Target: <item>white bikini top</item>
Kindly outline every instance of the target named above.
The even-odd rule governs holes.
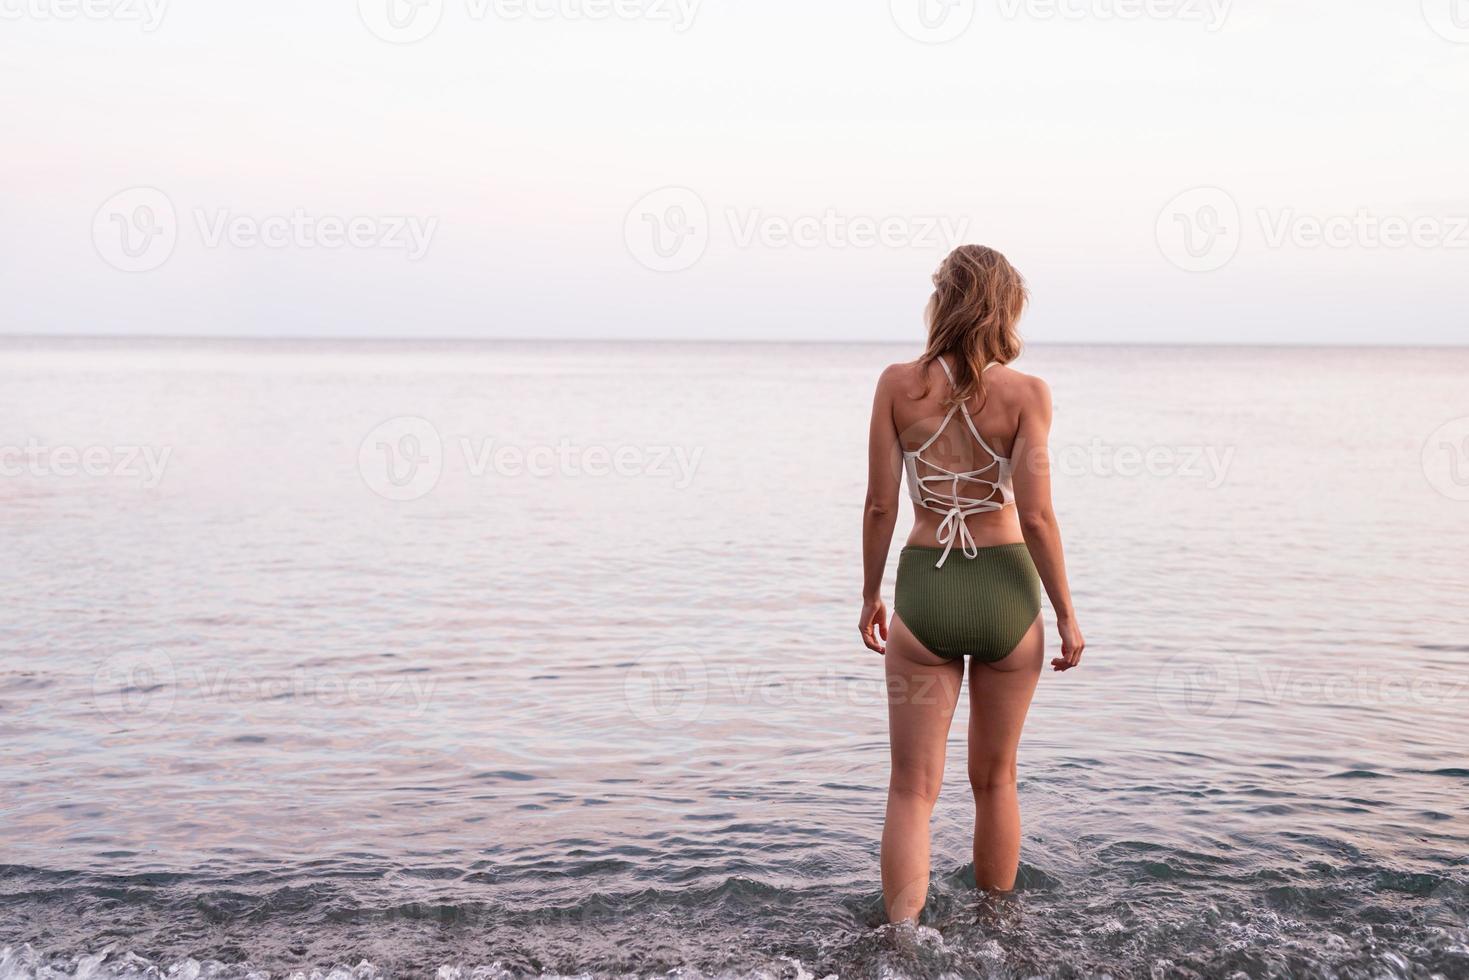
[[[960,403],[951,408],[934,434],[915,451],[903,453],[910,495],[916,504],[944,516],[936,536],[944,551],[936,567],[942,568],[957,539],[966,558],[976,558],[979,550],[964,520],[972,514],[998,511],[1014,503],[1013,472],[1012,461],[994,451],[978,432],[966,404]],[[952,472],[921,456],[940,438],[956,414],[961,412],[969,431],[978,444],[992,459],[987,465],[967,472]],[[960,482],[988,488],[988,492],[978,497],[970,497],[960,493]],[[953,374],[946,360],[939,358],[940,363],[952,389],[954,381]],[[934,471],[933,475],[921,476],[918,469],[920,463]],[[992,363],[984,367],[985,372],[997,365]]]

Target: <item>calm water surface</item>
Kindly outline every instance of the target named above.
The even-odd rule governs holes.
[[[1469,603],[1469,503],[1453,499],[1469,461],[1423,453],[1431,432],[1469,411],[1469,352],[1033,348],[1021,366],[1048,377],[1056,394],[1057,499],[1089,650],[1083,670],[1043,678],[1021,753],[1021,795],[1026,821],[1021,890],[1010,900],[981,903],[971,890],[961,724],[935,823],[935,886],[922,930],[880,928],[877,852],[887,767],[881,661],[856,642],[866,413],[878,370],[916,352],[889,347],[5,342],[0,345],[0,519],[7,555],[0,579],[0,977],[501,976],[531,975],[1364,977],[1469,977]]]

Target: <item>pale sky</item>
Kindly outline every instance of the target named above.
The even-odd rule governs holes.
[[[0,331],[7,334],[893,340],[917,339],[931,271],[951,245],[973,240],[1001,248],[1031,280],[1035,302],[1023,328],[1032,342],[1466,343],[1469,249],[1469,0],[826,0],[253,0],[0,0],[0,116],[4,129]]]

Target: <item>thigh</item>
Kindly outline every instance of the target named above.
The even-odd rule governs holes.
[[[907,630],[899,617],[894,617],[885,656],[892,758],[895,778],[903,773],[916,778],[941,781],[947,738],[963,679],[964,669],[962,660],[946,660],[931,653]]]
[[[970,710],[969,737],[971,762],[985,758],[998,760],[1013,759],[1018,747],[1022,728],[1042,669],[1044,657],[1044,632],[1042,619],[1038,616],[1018,645],[1008,656],[994,663],[970,662]]]

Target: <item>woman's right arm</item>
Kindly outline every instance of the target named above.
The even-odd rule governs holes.
[[[864,510],[862,536],[864,561],[863,604],[858,628],[868,649],[884,654],[889,626],[887,611],[880,595],[880,588],[897,519],[900,489],[901,453],[894,421],[892,391],[895,368],[889,367],[880,378],[874,399],[869,438],[869,478]]]
[[[1030,388],[1023,402],[1013,457],[1016,461],[1014,480],[1016,502],[1024,539],[1055,612],[1062,646],[1061,656],[1050,661],[1054,670],[1065,671],[1079,664],[1086,643],[1077,624],[1066,572],[1061,536],[1052,504],[1048,444],[1052,418],[1052,402],[1048,386],[1039,379],[1029,379]]]

